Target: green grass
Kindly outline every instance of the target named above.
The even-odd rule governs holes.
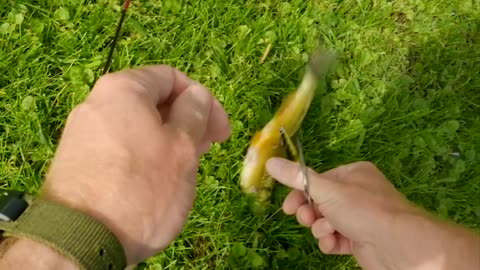
[[[450,218],[471,228],[480,229],[480,58],[480,2],[476,0],[415,0],[393,1],[344,0],[242,1],[213,0],[197,1],[133,1],[112,66],[114,70],[155,63],[171,64],[208,86],[225,106],[231,118],[233,133],[228,142],[215,146],[203,160],[199,174],[198,196],[189,221],[180,237],[163,253],[145,262],[140,269],[239,269],[257,265],[265,269],[353,269],[356,263],[350,257],[322,256],[308,231],[297,224],[294,218],[277,211],[264,217],[256,217],[249,213],[244,196],[239,191],[238,178],[242,160],[252,134],[268,121],[284,95],[296,87],[301,77],[307,54],[321,37],[328,47],[337,49],[342,55],[340,64],[316,97],[304,123],[304,143],[307,163],[319,171],[357,160],[370,160],[376,163],[396,186],[413,201],[445,218]],[[47,0],[21,1],[3,0],[0,4],[0,178],[3,186],[37,192],[56,145],[68,112],[88,94],[90,83],[100,72],[119,15],[120,1]],[[260,65],[259,60],[269,42],[274,45],[265,63]],[[274,204],[279,208],[286,189],[279,189]],[[461,158],[452,157],[452,152],[461,152]]]

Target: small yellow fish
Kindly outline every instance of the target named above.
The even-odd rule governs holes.
[[[283,102],[274,116],[263,129],[255,133],[251,141],[244,160],[242,171],[240,177],[240,184],[242,192],[252,196],[255,199],[252,208],[255,212],[263,212],[270,199],[275,182],[268,174],[265,169],[266,163],[271,157],[285,157],[288,153],[293,154],[293,159],[297,160],[295,148],[290,140],[290,134],[295,134],[299,129],[308,111],[315,94],[320,77],[326,73],[332,64],[332,55],[320,50],[316,50],[312,55],[308,64],[302,81],[297,90],[289,94]]]

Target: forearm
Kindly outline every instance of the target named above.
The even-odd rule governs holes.
[[[75,264],[65,257],[46,246],[40,243],[27,239],[20,239],[16,240],[12,243],[13,238],[8,238],[0,244],[1,255],[0,262],[0,270],[14,269],[23,270],[31,269],[42,270],[78,270],[79,268]]]
[[[444,269],[480,269],[480,234],[467,229],[455,224],[442,223],[441,228],[442,226],[443,235],[441,236],[443,249],[446,250],[445,263]]]
[[[391,262],[385,265],[395,265],[394,269],[431,270],[429,269],[443,270],[456,269],[460,270],[465,269],[480,269],[480,235],[462,226],[441,221],[434,217],[428,214],[416,214],[407,214],[397,218],[397,222],[393,226],[395,232],[387,248],[385,259]]]

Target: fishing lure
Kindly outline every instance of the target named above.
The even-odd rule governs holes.
[[[289,94],[282,103],[272,119],[260,130],[256,132],[252,138],[244,160],[240,178],[241,191],[254,198],[252,209],[256,212],[260,213],[264,211],[270,200],[273,190],[275,182],[268,174],[265,167],[268,160],[273,157],[286,157],[292,160],[297,161],[304,156],[299,156],[300,149],[292,142],[291,135],[296,135],[308,111],[315,94],[320,79],[328,71],[332,64],[335,56],[323,49],[319,48],[313,52],[306,67],[304,76],[297,90]]]

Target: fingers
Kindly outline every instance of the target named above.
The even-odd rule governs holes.
[[[315,212],[305,202],[303,175],[299,164],[285,159],[277,158],[271,158],[267,163],[266,168],[268,173],[279,182],[294,189],[286,198],[283,205],[285,213],[290,214],[295,213],[299,223],[305,226],[310,226],[313,234],[318,240],[319,247],[324,254],[351,254],[351,241],[360,242],[371,241],[371,229],[376,229],[385,215],[384,211],[378,211],[384,207],[378,204],[387,203],[386,196],[398,193],[392,188],[388,188],[384,183],[388,183],[382,173],[371,162],[356,162],[338,167],[320,174],[308,168],[310,194],[315,204]]]
[[[155,105],[161,104],[167,102],[172,101],[186,89],[190,86],[197,83],[190,79],[187,75],[172,67],[164,65],[152,65],[140,68],[125,70],[104,75],[97,81],[89,97],[91,99],[108,99],[113,102],[118,98],[123,99],[123,95],[128,95],[135,94],[143,97]]]
[[[321,251],[325,254],[330,254],[343,255],[350,254],[352,253],[350,241],[346,238],[341,235],[334,233],[333,233],[318,239],[318,244]]]
[[[291,215],[295,214],[300,206],[306,203],[306,199],[303,192],[298,190],[292,190],[287,196],[284,201],[283,206],[283,210],[286,214]]]
[[[229,137],[231,133],[231,129],[227,114],[222,106],[215,98],[212,105],[210,117],[207,126],[207,132],[205,136],[205,141],[210,142],[221,142],[225,140]]]
[[[212,106],[209,119],[207,125],[206,132],[202,141],[202,145],[200,148],[200,153],[203,154],[209,151],[210,147],[213,142],[222,142],[226,140],[231,134],[231,128],[230,124],[228,120],[228,116],[222,106],[218,101],[219,100],[213,99]]]
[[[176,99],[171,106],[171,108],[167,122],[171,126],[183,131],[191,138],[196,145],[200,147],[206,132],[213,101],[213,98],[209,91],[200,85],[192,85],[182,92]]]
[[[298,190],[304,190],[304,184],[303,175],[299,164],[282,158],[272,158],[268,160],[266,167],[268,173],[279,182],[285,185]],[[336,181],[322,177],[310,168],[308,168],[307,172],[309,179],[309,186],[310,194],[315,202],[320,205],[334,199],[339,189]]]
[[[211,142],[203,142],[198,148],[198,150],[200,154],[201,155],[205,154],[210,151],[211,146]]]
[[[292,190],[287,196],[283,204],[283,210],[287,215],[291,215],[296,214],[297,219],[300,224],[310,228],[317,218],[321,218],[322,216],[316,208],[312,208],[306,203],[307,201],[304,192],[297,190]]]
[[[326,218],[320,218],[316,220],[315,220],[313,224],[311,226],[311,230],[314,237],[318,239],[322,238],[334,233],[335,231],[334,227],[328,221]]]
[[[316,218],[314,210],[307,204],[303,204],[305,205],[300,206],[297,211],[296,214],[297,219],[300,224],[304,226],[309,227],[313,224]]]
[[[298,222],[302,225],[309,227],[311,227],[311,230],[314,237],[318,239],[318,244],[321,251],[326,254],[351,254],[351,245],[349,240],[335,231],[335,229],[326,218],[321,217],[316,219],[314,211],[306,203],[298,208],[296,213]]]
[[[318,239],[318,245],[320,250],[325,254],[330,254],[331,250],[333,250],[336,245],[336,239],[334,235],[333,234],[329,234],[327,235],[322,237]]]
[[[281,183],[292,188],[299,190],[304,190],[303,174],[301,168],[299,164],[285,159],[279,158],[272,158],[268,160],[266,167],[268,173],[274,178]],[[315,172],[314,172],[309,168],[306,170],[310,180],[314,177]]]
[[[107,74],[101,77],[97,82],[88,98],[90,101],[94,100],[102,102],[106,104],[122,104],[133,95],[141,97],[145,101],[158,108],[161,113],[162,117],[171,118],[178,118],[172,115],[171,107],[182,94],[187,89],[194,86],[202,87],[199,83],[191,79],[185,74],[174,68],[166,65],[152,65],[139,68],[126,70]],[[230,136],[231,130],[227,114],[221,104],[212,96],[210,96],[210,109],[207,120],[201,123],[206,127],[203,133],[197,133],[203,135],[201,139],[203,145],[208,145],[214,142],[221,142],[225,140]],[[202,148],[208,150],[208,146]],[[197,124],[192,127],[198,127]]]

